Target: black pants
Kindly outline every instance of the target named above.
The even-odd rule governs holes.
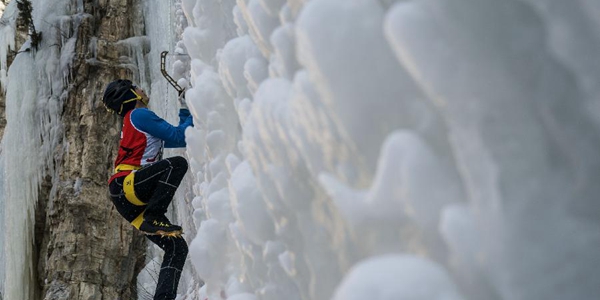
[[[111,198],[117,210],[127,221],[131,222],[144,212],[144,218],[164,215],[176,191],[188,168],[186,159],[178,156],[162,160],[138,170],[134,173],[134,190],[138,199],[145,203],[145,205],[135,205],[126,198],[123,189],[123,183],[125,176],[114,179],[109,186]],[[152,236],[146,235],[148,239],[160,247],[165,252],[162,263],[154,299],[158,300],[175,299],[177,292],[177,288],[181,274],[188,252],[188,246],[183,238]]]
[[[165,252],[161,266],[156,289],[154,300],[174,300],[177,295],[177,290],[182,271],[188,252],[188,247],[185,241],[182,237],[163,237],[155,235],[151,236],[147,235],[146,237],[161,248]]]

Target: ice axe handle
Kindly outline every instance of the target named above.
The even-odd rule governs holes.
[[[181,95],[184,91],[184,89],[180,86],[178,84],[168,73],[166,70],[166,57],[168,53],[168,51],[165,51],[161,52],[161,72],[162,74],[171,85],[178,91],[178,95],[181,96]]]

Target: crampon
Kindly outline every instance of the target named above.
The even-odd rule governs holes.
[[[145,233],[143,234],[150,235],[155,235],[163,237],[176,237],[178,238],[182,236],[183,232],[184,231],[180,230],[178,231],[173,231],[169,232],[163,231],[158,231],[154,233],[143,232]]]

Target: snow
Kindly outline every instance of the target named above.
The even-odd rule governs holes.
[[[477,213],[477,229],[484,238],[480,248],[488,257],[486,275],[504,299],[538,299],[585,298],[597,291],[596,261],[589,259],[593,254],[580,246],[600,244],[598,232],[593,228],[598,219],[580,209],[597,210],[598,204],[592,200],[599,191],[597,185],[589,180],[597,176],[599,156],[593,152],[600,142],[592,115],[586,112],[585,93],[577,85],[573,73],[557,60],[544,39],[544,22],[531,7],[517,1],[506,1],[501,4],[490,1],[463,1],[447,4],[430,2],[402,3],[393,8],[386,23],[386,32],[399,60],[411,65],[411,71],[418,82],[435,100],[447,120],[457,163],[470,196],[469,201]],[[555,268],[565,270],[559,275],[546,277],[546,270]],[[554,289],[549,287],[563,284],[571,288]],[[426,40],[434,40],[438,44],[432,49]],[[432,18],[440,21],[432,24]],[[573,39],[586,38],[582,35]],[[441,27],[444,23],[453,25]]]
[[[333,300],[354,300],[369,299],[392,300],[400,299],[413,300],[427,299],[436,300],[460,300],[464,299],[458,292],[456,287],[452,282],[448,274],[438,265],[428,260],[419,257],[407,255],[386,255],[369,258],[358,263],[351,269],[334,294]]]
[[[191,169],[177,194],[172,215],[184,228],[191,249],[180,287],[180,299],[243,300],[462,299],[520,300],[525,299],[592,299],[600,293],[599,228],[600,112],[600,68],[595,54],[600,50],[600,6],[597,1],[467,0],[378,1],[360,0],[202,0],[152,1],[143,3],[144,24],[137,24],[135,37],[119,42],[129,51],[122,62],[130,65],[139,84],[150,92],[152,109],[171,122],[177,121],[177,94],[159,74],[160,51],[168,50],[167,68],[177,82],[186,88],[186,101],[194,117],[194,127],[186,130],[187,149],[166,151],[165,155],[187,155]],[[23,64],[36,64],[39,94],[46,100],[35,105],[49,107],[42,127],[19,126],[18,130],[41,130],[44,156],[60,130],[54,113],[60,111],[60,98],[46,91],[59,90],[69,81],[70,39],[60,39],[64,52],[39,51],[39,60],[28,62],[22,53],[11,67],[10,80],[0,73],[8,98],[6,112],[24,96],[12,79],[26,75]],[[14,20],[0,24],[0,56],[3,70],[8,49],[14,47]],[[160,259],[160,251],[150,248],[147,266],[137,282],[146,289],[152,290],[153,261]],[[53,20],[65,27],[65,13],[54,12],[36,0],[36,20],[55,14]],[[9,179],[5,177],[4,218],[11,219]],[[4,168],[9,172],[16,153],[3,146]],[[7,250],[5,263],[28,265]],[[9,122],[3,143],[20,132]],[[37,185],[33,175],[19,184]],[[32,193],[23,197],[34,199],[34,188],[20,190]],[[11,15],[12,3],[4,12],[5,19]]]
[[[597,5],[592,1],[578,1],[576,6],[535,1],[367,1],[238,1],[229,16],[236,27],[232,37],[217,52],[191,37],[196,34],[225,36],[208,24],[188,27],[184,41],[192,58],[192,89],[187,93],[197,124],[188,137],[195,142],[188,147],[197,186],[198,215],[223,223],[224,217],[210,214],[214,194],[221,195],[223,175],[229,182],[230,205],[234,218],[226,238],[220,237],[229,259],[224,267],[230,275],[250,279],[250,287],[262,299],[277,299],[277,292],[301,299],[331,299],[341,284],[363,299],[391,299],[412,296],[376,275],[386,270],[386,262],[364,271],[366,279],[344,285],[354,275],[349,266],[383,255],[397,255],[413,263],[415,276],[440,271],[442,299],[470,298],[481,299],[543,299],[590,298],[599,291],[592,250],[597,245],[598,216],[584,210],[598,211],[592,196],[598,192],[591,178],[596,178],[598,157],[593,151],[597,147],[598,109],[596,81],[599,77],[590,55],[598,44]],[[203,122],[210,119],[212,108],[233,103],[242,133],[237,147],[221,147],[219,127],[228,124],[219,122],[209,129]],[[231,279],[219,270],[219,278],[208,273],[207,289],[226,289]],[[382,290],[389,286],[392,296],[359,293],[372,283]],[[222,155],[228,151],[241,163],[225,170]],[[198,8],[187,1],[186,14],[199,19]],[[207,271],[203,261],[192,259],[197,270]],[[548,269],[563,269],[562,275],[547,276]],[[263,56],[249,55],[248,49],[257,49]],[[414,299],[433,299],[433,295],[416,295]],[[402,272],[402,263],[390,270]],[[587,279],[575,284],[577,275]],[[566,283],[570,288],[551,288]],[[269,271],[259,270],[262,263]]]
[[[197,125],[186,132],[194,189],[194,226],[199,226],[190,255],[194,268],[206,283],[206,298],[217,299],[252,293],[260,299],[541,299],[591,298],[598,293],[598,271],[593,249],[598,246],[596,184],[598,161],[598,78],[592,53],[598,46],[598,5],[592,0],[567,5],[554,1],[388,1],[344,0],[298,1],[239,0],[218,2],[231,11],[218,11],[216,2],[187,0],[182,8],[191,21],[182,38],[191,59],[190,88],[186,95]],[[549,276],[553,268],[564,271]],[[432,289],[412,289],[416,285]],[[245,289],[229,288],[241,284]]]
[[[183,34],[183,39],[188,52],[192,58],[199,58],[208,62],[212,61],[217,50],[223,47],[227,40],[231,39],[233,36],[232,32],[234,27],[233,21],[229,18],[222,18],[224,14],[231,13],[234,5],[234,1],[186,0],[182,0],[182,6],[189,22],[197,30],[190,30],[186,29]],[[191,8],[191,11],[185,8]]]
[[[251,166],[246,160],[235,166],[229,182],[229,189],[231,201],[231,208],[235,218],[236,224],[244,234],[249,241],[257,245],[263,245],[274,236],[274,227],[267,212],[266,204],[262,195],[257,187],[255,178],[252,172]]]
[[[270,5],[264,3],[266,1],[256,0],[251,0],[247,1],[237,1],[243,17],[248,27],[249,36],[253,39],[263,55],[268,56],[272,50],[272,47],[268,40],[272,32],[279,24],[277,16],[270,11]]]
[[[271,77],[283,77],[289,80],[293,80],[293,72],[298,69],[298,65],[295,59],[294,38],[294,29],[293,25],[290,24],[276,28],[271,36],[271,43],[274,49],[274,52],[270,59],[270,68],[269,72]]]

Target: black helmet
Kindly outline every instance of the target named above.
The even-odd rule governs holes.
[[[121,116],[125,116],[126,113],[134,108],[135,108],[137,100],[141,100],[141,97],[134,92],[135,87],[133,85],[131,81],[127,80],[118,79],[108,84],[103,97],[103,102],[105,106],[109,111],[117,113]]]

